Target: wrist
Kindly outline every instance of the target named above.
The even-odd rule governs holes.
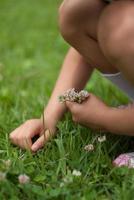
[[[66,111],[66,107],[65,104],[62,104],[58,102],[56,105],[56,103],[54,104],[49,105],[49,103],[44,110],[44,114],[45,122],[46,120],[48,124],[52,124],[56,126],[57,123],[59,123],[57,122],[61,120],[63,116]]]
[[[114,108],[107,106],[106,107],[102,113],[101,112],[100,120],[102,128],[107,131],[110,131],[111,126],[111,122],[114,114]]]
[[[122,117],[119,109],[115,107],[109,107],[106,114],[105,119],[104,126],[106,130],[112,133],[119,133],[120,131],[119,132],[120,122],[122,121],[120,121]]]

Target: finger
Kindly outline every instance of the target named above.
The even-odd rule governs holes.
[[[19,146],[23,149],[30,149],[32,145],[32,139],[33,137],[41,132],[42,125],[42,121],[39,119],[32,119],[34,120],[29,120],[27,121],[19,127],[14,130],[14,131],[10,133],[9,137],[12,143]]]
[[[32,145],[31,150],[35,152],[44,146],[44,142],[45,144],[52,136],[52,135],[48,129],[47,129],[44,134],[40,136],[40,138]]]
[[[18,129],[21,127],[19,127],[14,130],[9,134],[9,140],[10,138],[11,142],[15,143],[13,142],[16,141],[17,137],[15,136],[17,136],[16,132],[20,130]]]
[[[44,135],[40,136],[38,140],[32,145],[31,149],[34,153],[35,152],[40,149],[44,146]]]
[[[16,146],[18,142],[18,141],[17,137],[11,136],[10,135],[10,140],[12,144]]]
[[[32,143],[31,138],[26,137],[22,135],[15,135],[12,140],[11,140],[13,144],[18,146],[23,149],[30,149],[32,145]]]
[[[67,101],[65,102],[68,109],[72,112],[77,108],[78,104],[78,103]]]
[[[12,144],[17,145],[18,141],[18,134],[17,136],[16,131],[17,129],[13,131],[9,134],[9,138],[12,143]]]
[[[19,146],[23,149],[25,149],[30,150],[32,145],[32,141],[31,138],[26,137],[21,140],[19,140]]]
[[[18,144],[21,148],[26,149],[31,149],[32,143],[32,138],[40,133],[41,129],[41,123],[40,119],[36,119],[28,121],[23,125],[23,129],[22,127],[21,131],[19,131],[18,136],[19,140],[18,138],[18,142],[17,146]]]
[[[34,120],[26,122],[26,126],[23,128],[26,130],[23,130],[27,132],[26,136],[27,134],[27,137],[31,138],[35,136],[36,135],[37,135],[41,132],[43,124],[44,123],[40,120],[42,119],[34,119]]]
[[[23,124],[10,133],[9,138],[13,143],[16,137],[17,138],[19,137],[20,139],[22,135],[23,136],[25,135],[31,138],[40,133],[42,128],[42,123],[41,119],[36,119],[32,120],[29,120],[27,121]]]

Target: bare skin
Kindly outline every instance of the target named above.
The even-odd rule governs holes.
[[[81,105],[77,105],[72,103],[63,104],[59,104],[57,100],[57,96],[67,89],[74,87],[78,90],[80,90],[84,88],[93,71],[94,67],[98,69],[102,72],[109,73],[115,73],[121,70],[123,73],[131,83],[134,83],[133,68],[129,67],[134,65],[133,54],[133,31],[132,27],[133,11],[134,2],[131,1],[119,0],[108,5],[101,0],[86,0],[84,3],[80,0],[65,0],[60,9],[59,24],[61,32],[64,38],[72,47],[69,51],[66,57],[58,79],[47,106],[44,111],[46,129],[49,129],[52,133],[56,133],[56,124],[61,119],[68,108],[72,113],[74,121],[90,127],[103,128],[113,133],[133,135],[134,131],[134,121],[133,117],[134,113],[134,109],[121,109],[111,108],[106,105],[98,98],[91,94],[89,99]],[[42,121],[41,119],[34,119],[26,122],[10,134],[11,141],[22,148],[27,148],[36,151],[44,146],[45,142],[43,135],[32,145],[32,137],[40,133],[43,128]],[[121,41],[126,41],[117,36],[121,28],[122,31],[120,35],[123,39],[130,38],[124,43]],[[126,23],[123,23],[122,19],[128,19]],[[119,20],[112,20],[116,15]],[[123,53],[122,49],[127,51]],[[131,11],[131,18],[129,12],[129,11]],[[125,16],[121,13],[125,12]],[[111,35],[111,30],[113,34]],[[49,140],[48,136],[47,140]]]
[[[46,107],[44,111],[45,121],[45,129],[49,129],[53,135],[56,131],[56,127],[57,123],[63,116],[67,109],[66,106],[58,102],[58,96],[69,88],[75,87],[76,89],[80,90],[85,87],[85,85],[87,82],[93,70],[91,66],[91,69],[85,60],[75,49],[71,48],[70,49],[65,59],[58,79],[47,106]],[[42,119],[32,119],[27,121],[19,127],[12,132],[10,134],[10,138],[13,144],[20,146],[23,149],[30,149],[35,152],[36,151],[44,146],[44,145],[47,141],[44,140],[44,135],[40,136],[40,137],[32,146],[32,138],[36,135],[40,134],[43,128],[43,126]],[[47,139],[49,140],[49,136]]]
[[[72,117],[75,122],[81,124],[85,126],[99,130],[108,131],[115,134],[122,135],[126,135],[133,136],[134,134],[134,117],[133,119],[134,113],[134,109],[133,105],[128,108],[122,109],[109,107],[99,98],[92,94],[90,94],[90,96],[88,100],[81,104],[69,102],[66,102],[66,105],[72,114]]]

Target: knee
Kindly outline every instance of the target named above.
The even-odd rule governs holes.
[[[59,10],[59,26],[61,34],[66,41],[70,43],[77,43],[77,41],[80,35],[84,33],[86,24],[87,24],[89,20],[94,14],[94,9],[95,11],[97,10],[96,8],[98,5],[98,0],[89,0],[84,2],[80,0],[64,0]],[[101,7],[100,5],[99,3],[99,7]]]
[[[115,59],[115,60],[127,54],[131,54],[134,50],[134,45],[133,47],[134,40],[134,36],[133,38],[134,32],[133,21],[134,15],[134,11],[133,13],[134,7],[134,3],[129,1],[129,5],[128,3],[123,1],[123,3],[119,1],[119,2],[107,7],[102,14],[99,21],[98,28],[98,38],[99,44],[105,56],[109,58],[110,59]]]
[[[61,5],[59,9],[59,26],[60,32],[63,37],[66,41],[70,43],[71,39],[72,41],[75,36],[76,38],[76,34],[78,29],[78,23],[76,23],[77,14],[76,11],[75,1],[73,1],[65,0]]]

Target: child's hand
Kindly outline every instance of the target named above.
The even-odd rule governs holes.
[[[44,137],[44,135],[41,135],[41,133],[43,129],[43,124],[41,119],[33,119],[26,121],[26,122],[12,132],[10,134],[10,138],[13,144],[17,145],[23,149],[28,149],[33,151],[34,152],[35,152],[44,146],[45,143],[50,139],[51,135],[51,134]],[[39,136],[39,137],[32,145],[32,138],[35,136]],[[55,132],[55,128],[53,128],[53,133]]]
[[[107,105],[99,99],[99,98],[92,94],[89,94],[89,95],[88,99],[81,104],[76,103],[67,101],[66,104],[66,105],[71,112],[72,114],[73,121],[79,123],[83,125],[85,125],[91,128],[100,129],[106,130],[105,129],[105,120],[107,116],[107,113],[109,109]]]

